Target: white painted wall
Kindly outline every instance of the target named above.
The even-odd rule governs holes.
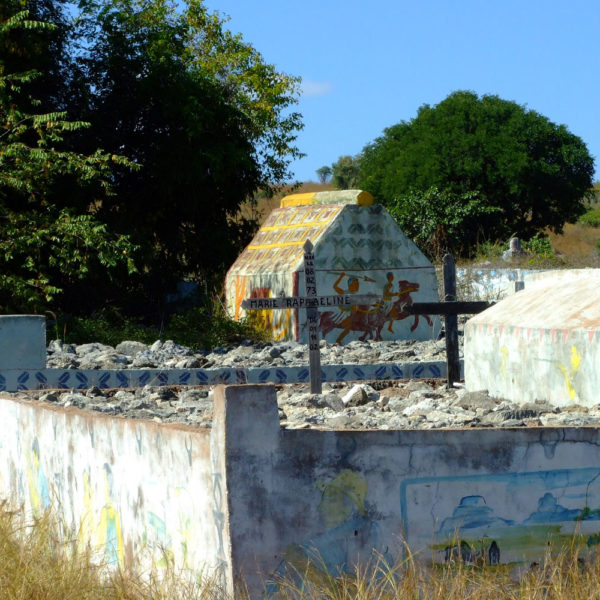
[[[596,428],[530,428],[493,430],[367,431],[281,430],[273,385],[220,386],[216,391],[212,432],[144,421],[134,421],[0,397],[0,495],[35,512],[54,505],[69,525],[80,524],[83,543],[91,542],[105,560],[127,564],[141,553],[172,556],[176,566],[185,566],[200,576],[220,571],[222,584],[233,593],[235,578],[243,578],[255,598],[263,595],[265,582],[271,592],[276,576],[318,554],[318,562],[308,573],[317,577],[324,568],[333,573],[352,570],[356,562],[383,559],[393,563],[403,556],[405,540],[419,560],[437,564],[462,551],[467,562],[487,560],[526,565],[544,556],[548,541],[557,546],[581,541],[585,554],[600,541],[600,430]]]
[[[509,297],[469,320],[465,328],[465,384],[470,391],[486,389],[492,395],[522,403],[538,400],[545,400],[557,406],[581,405],[592,406],[599,402],[600,374],[600,289],[598,276],[583,273],[578,276],[566,275],[547,276],[526,286],[524,290]]]
[[[0,497],[37,515],[49,507],[57,512],[66,526],[77,533],[80,544],[91,546],[99,560],[114,565],[131,565],[138,559],[147,567],[152,561],[160,568],[165,566],[165,558],[199,576],[211,575],[227,558],[218,526],[224,526],[219,513],[224,512],[218,446],[211,462],[210,431],[191,427],[160,424],[150,421],[109,418],[98,413],[50,406],[42,403],[0,399]]]

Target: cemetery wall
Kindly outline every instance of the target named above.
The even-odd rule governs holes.
[[[569,543],[574,539],[590,550],[600,541],[600,430],[596,428],[534,428],[482,430],[370,431],[281,430],[274,386],[248,385],[217,387],[212,432],[141,421],[133,421],[0,398],[0,417],[5,425],[0,436],[0,492],[38,512],[55,500],[67,523],[82,522],[81,532],[114,563],[126,562],[138,552],[166,548],[177,566],[186,566],[205,575],[217,568],[230,592],[236,577],[243,577],[256,597],[261,595],[266,578],[304,564],[307,557],[319,557],[313,570],[350,571],[357,560],[366,561],[378,557],[393,563],[404,555],[404,540],[420,560],[436,564],[460,555],[464,561],[523,565],[542,558],[550,543]]]
[[[39,515],[49,507],[57,513],[65,533],[84,547],[89,544],[98,560],[116,566],[126,566],[139,559],[146,568],[152,563],[160,568],[169,561],[200,576],[208,576],[217,566],[224,566],[219,572],[225,576],[229,543],[226,532],[223,440],[210,436],[210,430],[145,421],[110,418],[96,412],[56,407],[47,404],[0,398],[0,498],[14,506],[23,506],[27,514]]]

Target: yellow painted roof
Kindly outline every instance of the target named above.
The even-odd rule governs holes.
[[[373,204],[373,196],[368,192],[360,190],[338,190],[336,191],[331,191],[313,192],[289,195],[281,199],[280,207],[284,207],[321,204],[355,204],[363,206],[368,206]]]
[[[274,209],[263,224],[252,241],[237,259],[229,272],[241,274],[247,271],[277,272],[295,270],[304,255],[303,245],[308,238],[314,245],[343,209],[345,204],[310,204]]]

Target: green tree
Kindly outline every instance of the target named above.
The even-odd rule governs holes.
[[[52,25],[28,18],[28,11],[19,11],[0,22],[0,193],[0,311],[41,310],[71,282],[83,279],[93,267],[110,277],[110,268],[123,266],[131,272],[135,269],[131,259],[133,247],[126,237],[110,235],[106,226],[89,215],[55,205],[50,194],[57,180],[69,181],[72,187],[81,187],[102,197],[110,193],[110,177],[112,164],[131,166],[126,159],[97,150],[88,156],[61,149],[65,135],[86,128],[88,123],[67,121],[65,112],[56,112],[35,114],[22,109],[21,103],[31,108],[40,103],[26,92],[39,75],[34,69],[11,73],[6,67],[14,53],[23,55],[27,48],[6,40],[16,31],[45,33],[53,29]],[[24,35],[21,40],[34,38]]]
[[[456,91],[436,106],[422,105],[414,119],[387,128],[383,135],[365,148],[360,160],[359,187],[370,191],[376,200],[399,210],[408,211],[410,194],[429,195],[431,200],[453,198],[472,193],[477,193],[477,206],[487,210],[476,215],[465,215],[467,227],[460,226],[459,239],[451,240],[454,246],[466,250],[479,239],[505,239],[514,234],[525,239],[546,228],[559,233],[566,222],[574,221],[585,210],[584,201],[591,187],[594,164],[584,142],[562,125],[556,125],[540,114],[495,96],[479,96],[469,91]],[[439,219],[448,212],[444,206],[438,212]],[[437,224],[450,229],[449,221],[441,221]],[[438,191],[431,197],[431,188]]]
[[[328,166],[323,166],[316,170],[316,172],[320,183],[327,183],[330,178],[331,178],[332,174],[332,168]]]
[[[288,176],[289,161],[299,154],[293,143],[301,117],[288,109],[296,103],[298,79],[280,74],[249,45],[225,30],[221,19],[208,13],[200,1],[188,0],[183,8],[168,0],[82,0],[80,22],[82,78],[87,97],[85,117],[93,126],[80,141],[85,152],[96,142],[109,151],[126,154],[143,167],[138,173],[116,168],[114,176],[116,193],[96,207],[96,216],[115,230],[130,234],[141,250],[140,284],[158,304],[165,291],[177,280],[190,276],[204,279],[223,274],[255,230],[256,224],[239,216],[239,206],[259,189],[265,189]]]
[[[478,192],[469,192],[458,194],[432,187],[424,192],[414,191],[400,197],[389,205],[389,212],[396,220],[402,229],[422,250],[432,258],[439,259],[447,252],[463,254],[468,253],[469,248],[461,245],[465,240],[472,240],[472,232],[477,231],[481,220],[497,213],[499,209],[486,205]]]
[[[356,188],[359,174],[359,158],[346,155],[338,158],[338,159],[332,166],[332,184],[338,189],[352,189]]]

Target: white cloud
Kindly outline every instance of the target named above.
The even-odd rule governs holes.
[[[320,82],[304,79],[301,84],[302,94],[305,97],[310,97],[321,96],[325,95],[329,93],[333,90],[333,84],[330,82]]]

